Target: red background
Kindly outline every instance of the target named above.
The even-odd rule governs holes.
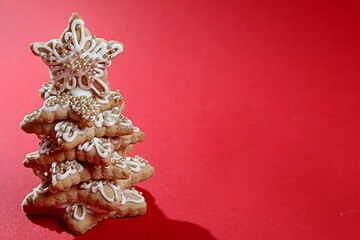
[[[18,128],[25,113],[43,105],[37,91],[49,78],[47,68],[38,57],[33,56],[28,47],[29,43],[59,38],[72,12],[79,12],[90,31],[100,37],[122,41],[125,45],[124,53],[117,57],[109,69],[109,79],[112,89],[119,89],[126,101],[125,114],[146,133],[145,141],[135,147],[134,152],[148,159],[157,171],[153,178],[139,185],[145,192],[149,205],[148,214],[140,218],[108,220],[103,222],[80,238],[90,238],[102,235],[120,239],[196,239],[360,239],[360,140],[360,93],[359,4],[354,1],[295,1],[289,0],[259,1],[110,1],[37,1],[0,1],[0,90],[0,104],[2,111],[0,122],[1,185],[0,190],[0,239],[42,239],[73,239],[62,222],[49,217],[26,217],[20,207],[22,200],[40,181],[21,165],[26,154],[37,149],[36,136],[27,135]]]

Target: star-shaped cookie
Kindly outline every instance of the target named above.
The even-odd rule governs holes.
[[[68,27],[63,33],[60,38],[51,40],[46,43],[39,42],[30,44],[30,47],[33,53],[38,56],[41,56],[45,64],[49,67],[51,80],[55,82],[50,92],[62,92],[66,90],[72,90],[78,87],[83,90],[92,90],[97,96],[106,97],[110,91],[107,80],[107,72],[106,68],[111,65],[113,58],[123,51],[123,46],[120,42],[114,41],[107,41],[90,34],[90,31],[84,26],[84,22],[78,13],[74,13],[70,19]]]

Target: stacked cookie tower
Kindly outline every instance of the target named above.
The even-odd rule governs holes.
[[[153,175],[154,170],[145,159],[137,156],[133,157],[125,157],[133,148],[135,143],[143,141],[144,133],[134,126],[130,120],[122,114],[124,107],[124,101],[118,90],[113,92],[109,88],[107,69],[114,57],[123,51],[123,45],[116,41],[107,41],[90,34],[79,14],[73,14],[70,19],[68,28],[64,31],[60,38],[52,40],[46,43],[34,43],[29,46],[34,54],[41,57],[45,64],[49,67],[51,80],[45,83],[40,91],[40,95],[44,100],[43,106],[24,117],[21,127],[26,133],[34,133],[40,138],[40,147],[38,151],[28,154],[24,162],[24,166],[32,169],[33,173],[42,180],[41,184],[28,194],[22,204],[23,210],[29,214],[53,215],[58,217],[62,217],[74,233],[81,234],[96,225],[98,221],[109,218],[142,215],[146,210],[146,204],[143,195],[133,188],[134,185],[149,178]]]

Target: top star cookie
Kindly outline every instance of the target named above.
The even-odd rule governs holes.
[[[109,84],[107,80],[107,72],[106,68],[110,66],[114,57],[115,57],[123,51],[123,47],[122,43],[115,41],[107,41],[90,34],[89,30],[84,26],[84,22],[78,13],[74,13],[70,19],[68,27],[63,33],[60,38],[51,40],[46,43],[39,42],[30,44],[30,48],[35,55],[40,56],[49,69],[51,79],[54,83],[48,93],[54,95],[61,92],[79,89],[87,91],[90,90],[98,97],[106,97],[110,94]]]

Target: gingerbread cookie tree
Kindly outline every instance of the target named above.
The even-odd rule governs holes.
[[[151,177],[155,170],[141,157],[125,157],[133,148],[135,143],[143,141],[144,133],[134,126],[130,120],[122,114],[124,107],[124,102],[119,90],[112,92],[109,86],[107,70],[114,58],[124,50],[122,44],[116,41],[107,41],[90,34],[89,30],[84,26],[84,22],[78,14],[73,14],[66,29],[59,39],[52,40],[46,43],[34,43],[29,46],[34,54],[41,57],[44,63],[49,67],[51,80],[45,83],[40,91],[40,95],[44,100],[43,106],[24,117],[21,127],[26,133],[34,133],[40,138],[40,147],[38,151],[28,154],[23,163],[25,167],[31,168],[35,176],[39,177],[42,181],[40,185],[27,195],[22,204],[23,210],[28,214],[52,215],[63,218],[73,233],[81,234],[90,229],[103,219],[144,214],[146,210],[146,204],[143,195],[134,189],[134,185]]]

